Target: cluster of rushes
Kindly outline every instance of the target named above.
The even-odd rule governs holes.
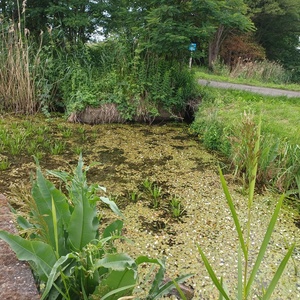
[[[157,184],[157,183],[150,180],[147,177],[142,183],[142,188],[139,190],[132,191],[128,193],[128,195],[130,202],[136,202],[140,199],[143,198],[150,201],[150,205],[153,209],[157,209],[161,208],[169,212],[173,218],[178,219],[184,214],[185,210],[183,206],[182,201],[178,196],[167,197],[163,192],[162,187]]]
[[[87,141],[87,129],[83,126],[78,127],[75,129],[62,124],[49,123],[49,125],[37,124],[31,119],[21,122],[4,123],[4,121],[0,121],[0,151],[2,155],[0,157],[0,170],[7,170],[10,166],[15,157],[22,155],[34,156],[38,159],[42,159],[45,155],[64,155],[69,148],[77,155],[83,152],[83,148],[81,145]],[[68,147],[68,140],[71,138],[75,138],[80,142],[74,147]]]

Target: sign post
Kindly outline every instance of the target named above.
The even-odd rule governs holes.
[[[190,56],[189,65],[190,70],[192,66],[192,53],[196,51],[196,43],[191,43],[189,46],[189,50],[191,54]]]

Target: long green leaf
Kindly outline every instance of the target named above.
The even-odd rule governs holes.
[[[100,291],[102,286],[104,291],[105,289],[105,294],[100,295],[102,300],[103,299],[118,299],[123,296],[133,295],[132,294],[133,288],[134,288],[137,282],[136,268],[135,270],[128,268],[124,268],[123,270],[119,271],[114,270],[109,272],[108,276],[100,282],[100,284],[97,289]],[[114,297],[109,298],[109,296],[111,296],[114,295]]]
[[[97,217],[97,208],[89,200],[89,195],[87,181],[85,172],[83,172],[83,162],[81,154],[77,166],[69,188],[69,194],[74,205],[74,209],[72,212],[69,224],[68,231],[69,234],[68,241],[71,246],[74,250],[79,251],[98,236],[99,221]]]
[[[50,217],[52,206],[52,198],[54,199],[55,205],[57,209],[57,216],[58,220],[62,220],[66,227],[70,217],[70,213],[69,209],[68,200],[64,194],[60,190],[56,189],[53,183],[52,183],[44,177],[39,167],[37,167],[36,175],[36,180],[33,186],[32,194],[38,209],[39,214],[49,216]]]
[[[163,260],[150,258],[146,256],[141,256],[137,257],[135,261],[137,265],[139,265],[143,263],[148,263],[157,264],[163,267],[165,266],[165,264]]]
[[[73,249],[80,251],[83,247],[89,243],[97,237],[98,229],[99,225],[97,217],[97,213],[96,208],[90,207],[88,200],[85,195],[83,191],[81,202],[76,204],[71,216],[70,223],[68,229],[69,236],[68,237],[68,241]]]
[[[16,253],[18,259],[25,261],[33,261],[35,265],[34,266],[41,280],[46,282],[52,268],[56,261],[56,256],[52,247],[51,246],[40,241],[30,241],[18,236],[13,235],[5,231],[0,231],[0,238],[7,242],[10,246],[12,250]]]
[[[282,195],[277,204],[269,224],[265,235],[260,248],[259,252],[252,270],[247,283],[245,291],[247,298],[249,294],[251,289],[252,284],[256,275],[260,265],[263,259],[266,249],[268,245],[278,217],[283,201],[285,197],[286,196]]]
[[[213,282],[216,287],[226,300],[230,300],[229,296],[228,295],[224,289],[222,284],[220,283],[215,274],[208,260],[205,255],[200,246],[198,246],[198,250],[201,256],[207,270],[209,274],[209,275]]]
[[[66,261],[70,259],[75,257],[73,253],[68,254],[68,255],[60,257],[53,266],[48,278],[44,291],[41,297],[41,300],[45,299],[53,286],[54,286],[54,283],[60,273],[58,269],[62,267],[61,266],[65,264]],[[66,267],[65,265],[64,267]]]
[[[221,292],[219,292],[219,296],[218,300],[223,300],[224,298]],[[220,283],[223,287],[223,277],[221,277],[220,282]]]
[[[233,201],[230,194],[224,177],[222,171],[220,167],[219,170],[219,171],[221,182],[223,189],[225,195],[232,215],[238,236],[241,248],[244,254],[244,257],[247,257],[247,251],[243,235],[242,231],[238,218],[237,213],[235,209]]]
[[[114,213],[123,218],[124,218],[123,214],[122,213],[117,206],[115,202],[110,200],[109,198],[105,197],[100,197],[100,199],[103,203],[107,204]]]
[[[103,267],[118,271],[121,271],[127,268],[136,268],[136,265],[135,260],[125,253],[115,253],[111,254],[107,253],[103,258],[96,261],[95,264],[95,268]]]
[[[186,296],[185,295],[179,285],[175,280],[172,280],[172,284],[173,283],[181,298],[181,300],[187,300]]]
[[[35,203],[35,207],[32,207],[33,213],[38,220],[40,227],[41,225],[42,231],[41,237],[44,242],[51,245],[55,250],[56,248],[55,232],[57,232],[59,238],[58,242],[59,248],[59,255],[63,255],[67,253],[66,252],[64,234],[65,229],[67,228],[70,217],[70,213],[67,199],[63,193],[57,189],[55,187],[51,182],[45,179],[39,167],[37,167],[37,177],[32,189],[32,195],[34,199]],[[52,198],[56,209],[56,221],[54,227],[53,216]],[[58,228],[55,230],[55,226]]]
[[[264,300],[269,300],[284,270],[286,265],[292,254],[295,247],[295,245],[293,245],[288,251],[284,258],[281,262],[270,284],[262,298]]]
[[[59,251],[58,234],[57,217],[55,204],[53,198],[52,199],[52,214],[54,231],[55,245],[55,249],[57,257],[58,259],[59,257]]]
[[[151,286],[147,299],[155,299],[155,296],[159,294],[160,286],[163,282],[164,276],[166,270],[165,268],[165,264],[162,260],[162,263],[159,268],[159,269],[156,274]]]
[[[100,300],[110,299],[114,299],[116,298],[108,298],[110,297],[121,292],[123,292],[127,290],[128,290],[132,291],[135,286],[135,284],[131,285],[125,286],[123,286],[117,289],[115,289],[111,291],[102,297],[101,296]],[[118,299],[120,298],[118,295]]]
[[[237,299],[243,299],[243,277],[242,260],[241,249],[239,246],[238,253],[238,295]]]
[[[253,161],[250,163],[252,164],[251,168],[251,172],[249,180],[249,198],[248,205],[249,209],[252,207],[254,195],[256,180],[258,164],[258,155],[260,147],[261,127],[261,117],[260,115],[259,122],[259,123],[257,127],[257,133],[254,150],[253,157]]]

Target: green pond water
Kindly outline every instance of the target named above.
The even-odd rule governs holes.
[[[23,132],[24,141],[20,141],[20,153],[13,155],[9,154],[8,146],[1,144],[1,159],[9,160],[9,167],[5,170],[0,171],[0,193],[6,194],[18,209],[22,210],[22,198],[30,184],[30,174],[36,170],[33,158],[29,153],[28,146],[33,140],[37,141],[42,136],[36,149],[39,153],[42,169],[62,169],[70,171],[77,165],[78,153],[82,151],[85,164],[91,166],[88,172],[89,183],[95,182],[107,188],[107,194],[119,205],[125,216],[123,234],[134,243],[119,243],[118,248],[129,253],[134,257],[141,255],[166,259],[168,276],[173,278],[179,275],[190,273],[196,274],[185,283],[195,289],[194,299],[218,299],[218,295],[210,280],[197,250],[197,244],[201,246],[216,270],[218,276],[223,276],[229,291],[234,296],[237,283],[237,260],[238,240],[220,183],[217,168],[220,162],[218,157],[205,151],[196,139],[189,134],[188,125],[179,123],[152,126],[137,124],[109,124],[92,126],[66,123],[60,118],[47,120],[37,117],[25,120],[12,117],[1,117],[0,130],[18,131]],[[299,216],[291,207],[285,206],[282,210],[265,257],[257,278],[251,299],[258,299],[261,290],[268,284],[281,260],[287,251],[288,246],[295,242],[297,246],[293,258],[288,264],[272,299],[300,299],[300,246],[299,229],[295,224]],[[278,196],[267,193],[256,195],[252,218],[250,265],[253,264]],[[247,196],[243,195],[241,186],[235,183],[231,176],[226,175],[229,185],[242,225],[246,223]],[[146,179],[161,187],[160,208],[154,209],[150,198],[145,195],[142,186]],[[169,202],[174,196],[181,200],[183,213],[179,220],[171,216]],[[99,209],[103,223],[108,223],[116,218],[106,207],[100,205]],[[59,155],[48,154],[47,145],[64,142],[64,148]],[[142,295],[147,287],[141,275],[141,283],[135,292]],[[130,201],[132,193],[139,194],[137,202]],[[31,134],[25,134],[30,128],[36,128]],[[142,270],[142,274],[148,272],[146,268]],[[37,131],[38,127],[45,129]]]

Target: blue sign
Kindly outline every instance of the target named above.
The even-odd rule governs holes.
[[[193,51],[191,52],[196,51],[196,43],[191,43],[189,46],[189,51]]]

